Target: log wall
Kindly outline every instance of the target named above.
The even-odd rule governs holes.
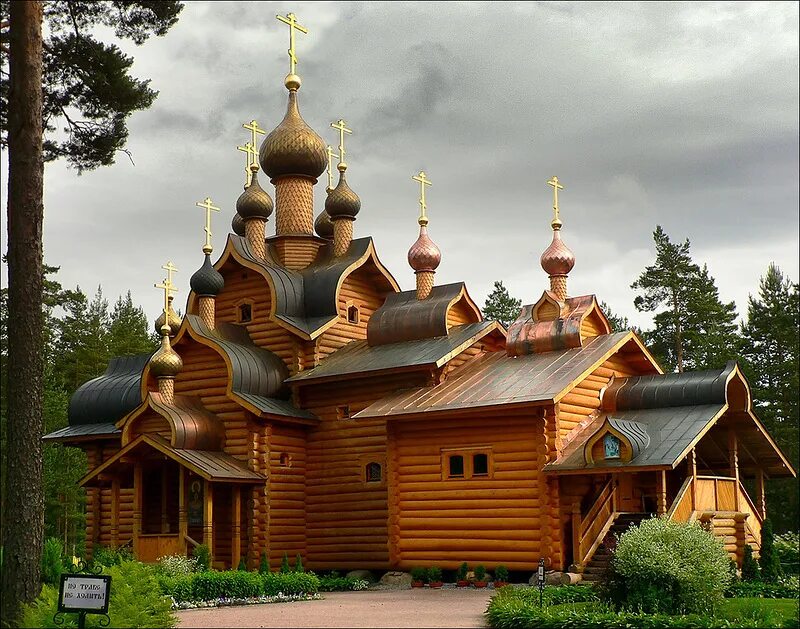
[[[438,565],[445,568],[456,568],[461,562],[482,563],[491,569],[499,563],[516,570],[533,570],[546,547],[544,540],[549,524],[547,482],[540,473],[546,453],[543,424],[538,411],[527,409],[514,412],[497,413],[434,421],[396,421],[389,424],[390,506],[390,551],[392,565],[405,569],[420,565]],[[443,449],[490,448],[490,477],[471,479],[447,479],[443,467]]]
[[[297,553],[301,554],[305,563],[307,559],[306,548],[306,488],[305,484],[306,466],[306,433],[305,429],[275,424],[271,426],[269,456],[269,483],[268,488],[269,510],[269,555],[271,568],[279,568],[284,552],[293,561]]]

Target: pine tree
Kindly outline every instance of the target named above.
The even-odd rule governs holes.
[[[290,573],[291,571],[290,562],[289,564],[288,554],[285,552],[283,556],[282,563],[281,562],[280,572],[283,573]]]
[[[270,571],[269,563],[266,551],[262,550],[260,558],[259,571],[262,574],[268,574]]]
[[[599,305],[611,325],[611,332],[615,332],[626,331],[630,329],[630,325],[627,317],[619,315],[617,315],[613,312],[605,301],[601,301]]]
[[[298,573],[303,573],[304,569],[302,561],[302,557],[300,553],[297,553],[296,556],[295,566],[294,571]]]
[[[800,460],[800,430],[800,410],[797,392],[800,388],[800,286],[784,276],[777,266],[771,263],[765,275],[761,278],[758,297],[749,297],[747,319],[742,326],[742,365],[750,383],[757,414],[796,469]],[[767,509],[777,531],[795,530],[800,512],[798,501],[798,480],[794,478],[771,479],[766,486]]]
[[[109,336],[108,343],[110,356],[117,356],[139,354],[153,351],[156,347],[153,341],[153,336],[150,332],[147,318],[142,308],[134,304],[129,290],[125,297],[119,297],[110,316]]]
[[[488,296],[484,305],[483,312],[485,320],[497,320],[506,328],[518,317],[522,304],[521,300],[512,298],[504,286],[502,281],[495,281],[493,290]]]
[[[761,544],[759,560],[760,569],[762,580],[767,583],[775,583],[782,574],[782,569],[776,552],[774,548],[774,537],[771,519],[767,518],[763,522],[761,534]]]
[[[752,548],[749,544],[745,544],[742,564],[741,577],[742,581],[749,582],[760,581],[760,570],[759,565],[753,556]]]

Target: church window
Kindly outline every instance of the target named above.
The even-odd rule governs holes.
[[[291,458],[290,454],[286,452],[281,452],[279,459],[279,463],[281,467],[291,467]]]
[[[382,468],[380,464],[375,462],[371,462],[366,465],[365,472],[365,478],[366,482],[380,482],[382,479]]]
[[[472,476],[487,476],[489,471],[488,455],[485,453],[478,453],[473,455],[472,466]]]
[[[450,455],[448,461],[449,466],[448,471],[448,476],[451,478],[464,478],[464,457],[461,455]]]
[[[344,419],[348,419],[351,417],[351,413],[349,405],[342,405],[337,407],[337,419],[341,420]]]
[[[620,440],[615,436],[611,434],[606,434],[603,439],[604,449],[604,455],[605,459],[620,459]]]
[[[238,308],[238,321],[241,323],[246,323],[252,321],[252,304],[248,303],[241,303]]]
[[[352,305],[348,307],[347,314],[348,322],[355,324],[359,323],[360,315],[358,307]]]

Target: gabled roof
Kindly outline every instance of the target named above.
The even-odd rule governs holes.
[[[69,399],[68,417],[70,426],[90,424],[112,424],[142,403],[140,391],[143,370],[152,353],[139,355],[115,357],[111,359],[104,374],[82,384]]]
[[[479,357],[453,373],[446,381],[433,387],[412,389],[380,400],[355,415],[355,419],[381,417],[407,416],[422,413],[448,411],[505,405],[556,402],[579,380],[593,370],[628,342],[639,342],[631,331],[593,337],[583,347],[543,353],[511,357],[504,352],[495,352]]]
[[[318,367],[303,371],[288,379],[289,383],[301,383],[316,382],[320,380],[373,375],[380,372],[417,368],[425,366],[439,367],[483,337],[495,330],[502,330],[498,324],[492,320],[452,327],[444,336],[375,346],[370,346],[366,340],[351,342],[324,359]]]

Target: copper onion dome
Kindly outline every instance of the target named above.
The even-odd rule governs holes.
[[[169,295],[169,316],[170,326],[169,336],[175,336],[179,331],[181,324],[181,319],[174,310],[172,306],[173,297]],[[165,321],[165,316],[163,310],[160,316],[156,319],[154,327],[157,333],[161,334]]]
[[[243,220],[254,218],[266,219],[272,214],[274,206],[271,198],[267,192],[262,189],[257,179],[255,170],[251,176],[250,184],[244,190],[236,202],[236,210]]]
[[[409,250],[408,255],[408,261],[411,267],[417,272],[432,272],[438,267],[441,261],[441,252],[437,245],[429,238],[427,231],[427,226],[421,225],[418,239]]]
[[[560,230],[554,225],[553,239],[551,243],[541,256],[541,266],[549,276],[566,275],[571,271],[575,263],[575,257],[571,250],[562,242],[560,235]]]
[[[231,227],[234,233],[243,238],[246,234],[244,220],[240,214],[236,211],[231,222]]]
[[[333,221],[339,218],[347,218],[354,219],[360,210],[361,204],[360,198],[349,186],[346,181],[343,164],[339,164],[339,168],[340,174],[339,181],[336,187],[328,193],[325,203],[325,211]]]
[[[296,89],[290,89],[286,115],[279,125],[265,138],[260,147],[259,158],[262,170],[273,180],[279,177],[292,175],[309,177],[315,179],[326,170],[327,162],[326,146],[321,137],[308,126],[301,116],[298,109]]]
[[[168,335],[164,334],[162,338],[162,343],[160,349],[150,358],[150,373],[157,377],[166,377],[173,378],[179,373],[183,366],[182,358],[171,348]]]
[[[210,254],[206,253],[203,265],[190,277],[190,286],[193,291],[200,296],[207,296],[214,297],[224,288],[224,278],[213,266],[210,259]]]
[[[327,211],[323,210],[318,216],[315,221],[314,226],[317,235],[328,240],[332,240],[334,236],[334,229],[333,224]]]

